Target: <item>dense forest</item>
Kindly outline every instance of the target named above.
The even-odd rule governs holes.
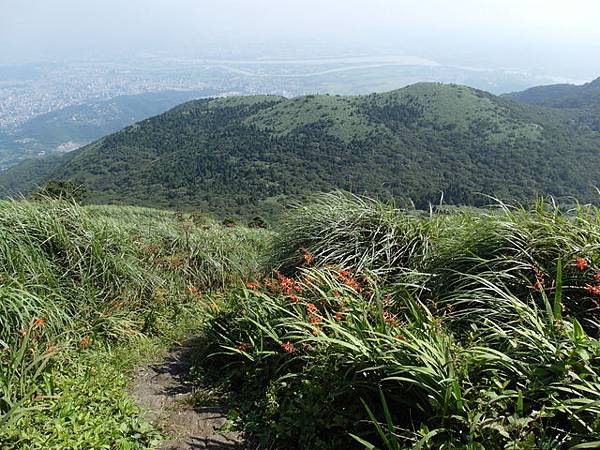
[[[30,162],[26,169],[18,166],[0,175],[0,184],[8,193],[25,192],[52,179],[71,180],[86,186],[92,202],[121,203],[173,208],[199,209],[223,216],[271,215],[294,199],[299,199],[312,192],[340,189],[384,197],[392,196],[400,205],[413,203],[420,208],[438,202],[477,205],[488,204],[492,195],[508,201],[526,201],[538,194],[575,197],[584,201],[595,201],[600,180],[596,167],[600,148],[600,133],[586,123],[576,120],[573,111],[530,105],[462,86],[420,83],[395,91],[364,96],[313,95],[288,99],[272,96],[235,97],[192,101],[161,115],[145,120],[69,154],[59,160]]]

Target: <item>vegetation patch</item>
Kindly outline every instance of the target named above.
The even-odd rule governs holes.
[[[124,390],[128,382],[127,372],[157,346],[147,339],[172,339],[197,328],[207,308],[211,307],[213,294],[231,284],[241,284],[259,270],[260,254],[269,233],[261,229],[227,228],[203,216],[128,207],[82,207],[69,201],[40,198],[35,201],[8,201],[0,203],[0,442],[8,448],[145,448],[157,440],[159,433],[138,418],[138,412]]]
[[[598,273],[600,268],[598,209],[583,206],[566,211],[542,202],[529,209],[502,206],[488,211],[444,210],[427,214],[398,210],[377,202],[332,194],[298,210],[284,227],[273,248],[273,260],[283,271],[248,284],[242,292],[232,294],[204,325],[205,347],[198,360],[203,369],[220,368],[213,376],[233,392],[240,411],[240,424],[258,440],[260,448],[524,448],[589,448],[599,444],[600,420],[600,370]]]

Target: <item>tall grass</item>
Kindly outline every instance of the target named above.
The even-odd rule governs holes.
[[[259,254],[265,240],[260,231],[243,229],[224,229],[211,221],[195,224],[189,216],[134,207],[82,207],[70,202],[43,199],[39,201],[5,201],[0,203],[0,424],[16,420],[29,399],[44,389],[43,372],[54,353],[93,344],[125,339],[145,333],[160,333],[161,324],[173,318],[179,307],[189,302],[201,302],[203,293],[234,283],[241,283],[258,270]]]
[[[271,251],[275,277],[257,280],[214,312],[204,328],[206,347],[200,359],[207,369],[219,367],[218,377],[236,392],[246,427],[264,448],[502,448],[589,448],[600,443],[600,362],[599,327],[600,213],[595,207],[579,206],[563,211],[551,202],[541,202],[529,208],[498,205],[486,210],[447,210],[418,213],[375,202],[333,193],[298,209],[284,226]]]

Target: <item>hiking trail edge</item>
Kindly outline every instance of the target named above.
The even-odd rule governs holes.
[[[143,417],[173,438],[162,442],[158,445],[157,450],[176,450],[199,449],[226,450],[244,450],[243,440],[240,433],[228,431],[220,431],[227,422],[227,409],[221,406],[211,407],[194,407],[191,401],[195,386],[188,378],[192,342],[188,340],[181,345],[170,350],[162,361],[142,366],[136,371],[131,391],[133,397],[143,412]]]

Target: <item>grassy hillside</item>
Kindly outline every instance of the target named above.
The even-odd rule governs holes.
[[[540,201],[531,208],[498,207],[484,210],[443,207],[426,214],[344,194],[320,195],[289,213],[277,232],[222,226],[203,216],[135,207],[86,206],[54,201],[0,202],[0,447],[5,448],[95,448],[150,449],[162,438],[159,431],[142,420],[126,389],[132,368],[153,353],[153,336],[199,335],[189,376],[201,378],[205,388],[190,400],[203,409],[222,401],[231,407],[232,426],[245,432],[248,448],[293,449],[397,449],[595,448],[600,434],[600,210],[590,205],[564,210]]]
[[[162,115],[138,123],[69,155],[60,167],[44,172],[40,178],[20,181],[19,168],[0,175],[0,185],[12,188],[33,181],[42,182],[50,178],[75,180],[90,188],[93,202],[118,202],[174,208],[187,207],[223,214],[251,215],[257,212],[271,214],[293,199],[315,192],[340,188],[353,192],[395,197],[402,205],[412,202],[421,207],[437,202],[442,194],[448,203],[480,205],[489,201],[482,194],[494,195],[509,200],[527,200],[539,193],[575,196],[588,202],[597,199],[594,187],[600,183],[595,167],[600,147],[600,135],[570,124],[560,111],[525,105],[462,86],[422,83],[388,93],[352,97],[332,96],[309,96],[289,99],[267,96],[201,100],[184,104]]]
[[[50,201],[28,202],[0,201],[0,402],[0,448],[146,448],[159,437],[157,431],[140,420],[138,411],[125,391],[129,380],[123,369],[133,363],[133,355],[147,359],[147,338],[154,336],[180,335],[201,322],[201,313],[210,303],[210,294],[232,284],[241,284],[259,270],[259,256],[264,250],[268,232],[241,228],[225,228],[201,216],[191,216],[141,208],[101,206],[80,207],[74,204]],[[128,350],[119,352],[118,348],[129,343]]]
[[[240,410],[240,425],[255,437],[258,448],[289,449],[468,449],[531,448],[548,449],[597,447],[600,430],[600,304],[598,298],[600,212],[594,207],[565,211],[540,203],[531,209],[501,207],[489,210],[445,209],[431,215],[394,209],[386,204],[331,194],[314,200],[288,217],[272,249],[271,266],[280,270],[249,283],[243,292],[232,292],[222,308],[211,312],[211,318],[203,327],[205,339],[198,361],[232,396]]]
[[[581,86],[565,84],[536,87],[520,92],[507,94],[506,97],[529,104],[542,106],[559,109],[571,118],[574,122],[586,125],[593,130],[600,133],[600,78]]]
[[[600,99],[600,77],[592,82],[581,85],[562,84],[534,87],[521,92],[510,93],[505,95],[506,96],[526,103],[547,106],[557,108],[575,108],[585,106],[589,106],[593,104],[597,104]]]

